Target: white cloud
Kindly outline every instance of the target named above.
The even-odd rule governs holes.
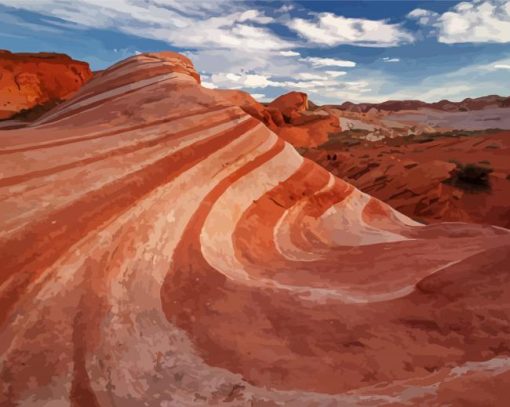
[[[386,22],[344,18],[325,13],[303,19],[306,30],[300,35],[310,41],[292,41],[273,32],[271,23],[294,22],[288,15],[276,14],[274,19],[244,2],[227,0],[190,1],[170,0],[0,0],[0,2],[64,20],[47,19],[51,24],[69,28],[114,30],[147,38],[158,39],[181,49],[188,48],[186,55],[190,57],[198,71],[207,71],[203,76],[203,86],[252,90],[257,98],[272,97],[293,90],[301,90],[311,94],[318,103],[335,103],[343,100],[362,101],[413,98],[438,100],[443,97],[457,98],[495,93],[510,94],[510,90],[507,78],[510,67],[508,53],[499,55],[499,60],[480,58],[481,63],[456,70],[450,74],[429,76],[426,71],[413,82],[395,76],[384,62],[398,62],[391,55],[380,59],[378,69],[369,64],[358,66],[352,61],[322,56],[318,51],[314,57],[303,57],[295,49],[326,45],[351,44],[361,46],[390,46],[412,41],[412,37],[404,31],[400,25]],[[408,16],[433,29],[445,36],[448,30],[440,28],[445,16],[428,10],[416,9]],[[465,18],[489,1],[485,0],[460,4],[449,11]],[[492,2],[494,12],[479,12],[483,27],[488,17],[497,15],[503,24],[502,10],[510,11],[510,2]],[[469,29],[463,37],[479,36],[470,22]],[[493,28],[495,35],[502,29],[498,22]],[[137,47],[126,48],[126,53],[136,50],[145,51]],[[124,58],[123,48],[113,58]],[[289,13],[290,8],[279,13]],[[0,22],[6,20],[0,14]],[[456,38],[450,32],[449,39]],[[115,53],[108,50],[109,57]]]
[[[211,89],[216,89],[219,87],[214,84],[214,83],[206,81],[202,81],[201,84],[203,87]]]
[[[369,85],[369,83],[365,81],[346,81],[348,82],[343,82],[343,84],[346,88],[354,90],[360,90],[367,89],[367,88]]]
[[[298,78],[305,80],[320,80],[327,79],[327,77],[323,75],[321,75],[310,73],[300,73],[296,76],[298,76]]]
[[[439,15],[438,13],[428,10],[417,8],[419,9],[415,9],[408,14],[409,18],[417,20],[420,24],[424,25],[428,25],[434,23],[432,22],[436,21]]]
[[[300,61],[307,62],[311,64],[312,66],[317,67],[333,66],[342,67],[355,67],[356,63],[352,61],[336,59],[332,58],[312,57],[307,57],[305,58],[301,58]]]
[[[270,86],[278,86],[278,83],[274,81],[269,80],[268,76],[253,74],[250,74],[246,75],[243,81],[243,86],[247,87],[248,88],[264,88]]]
[[[239,22],[251,21],[254,22],[261,24],[267,24],[272,22],[275,20],[271,17],[268,17],[260,13],[260,11],[251,9],[253,10],[248,10],[241,13],[239,17]]]
[[[307,40],[313,43],[330,46],[334,46],[342,44],[346,44],[362,46],[383,47],[395,46],[404,43],[408,43],[413,41],[413,37],[397,24],[391,24],[381,20],[372,20],[356,18],[349,18],[329,13],[319,13],[314,20],[307,20],[299,18],[294,19],[289,22],[288,26]]]
[[[58,2],[54,0],[8,0],[9,6],[27,9],[41,14],[59,18],[85,27],[116,30],[146,38],[158,39],[183,48],[209,49],[216,48],[254,50],[277,50],[290,48],[292,44],[284,40],[267,28],[258,26],[253,24],[268,24],[274,20],[270,17],[265,16],[261,11],[252,9],[244,10],[242,3],[234,4],[226,0],[212,0],[208,6],[194,1],[186,2],[186,8],[182,8],[178,1],[170,0],[160,0],[156,2],[147,2],[143,0],[79,0]]]
[[[346,75],[346,72],[342,71],[325,71],[326,74],[331,77],[334,78]]]
[[[299,52],[291,51],[281,51],[280,50],[279,55],[289,57],[296,56],[300,56],[300,54]]]
[[[452,84],[452,85],[434,89],[435,88],[429,89],[420,94],[420,100],[431,101],[437,101],[443,99],[463,99],[462,95],[468,94],[473,90],[473,86],[466,84]]]
[[[235,88],[241,88],[241,87],[249,89],[254,88],[265,88],[269,86],[281,86],[281,82],[274,81],[270,79],[270,76],[257,74],[248,74],[220,73],[216,73],[211,75],[211,81],[214,85],[218,87]]]
[[[465,2],[458,3],[450,10],[442,14],[438,14],[427,10],[417,9],[408,14],[408,17],[417,19],[420,24],[431,27],[437,31],[438,42],[451,44],[460,43],[483,43],[487,42],[502,43],[506,43],[510,42],[510,1],[506,0],[478,0],[471,3]]]
[[[276,12],[285,13],[287,13],[291,11],[295,8],[294,5],[290,4],[285,4],[280,7],[280,8],[276,10]]]
[[[258,101],[259,101],[263,102],[268,100],[268,98],[265,94],[259,93],[251,93],[251,96]]]

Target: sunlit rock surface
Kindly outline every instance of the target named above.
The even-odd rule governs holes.
[[[57,103],[70,97],[87,81],[93,76],[87,63],[73,60],[65,54],[42,53],[13,53],[0,49],[0,119],[7,119],[19,114],[27,114],[32,108],[47,109]]]

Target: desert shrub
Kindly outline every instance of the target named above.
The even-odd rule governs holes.
[[[496,144],[492,144],[488,145],[484,148],[489,149],[499,149],[501,148],[500,145]]]
[[[483,166],[473,163],[463,164],[458,162],[452,161],[456,164],[456,168],[453,172],[451,177],[446,182],[459,188],[470,191],[483,190],[490,189],[490,181],[489,176],[494,170],[490,167],[485,165]]]
[[[457,175],[459,179],[470,184],[487,185],[489,181],[489,174],[493,171],[490,167],[480,166],[476,164],[467,164],[460,167]]]

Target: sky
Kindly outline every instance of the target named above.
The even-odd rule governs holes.
[[[446,99],[455,101],[492,94],[510,96],[510,0],[438,1],[330,1],[142,0],[0,0],[0,48],[18,52],[60,52],[88,62],[94,70],[104,69],[118,61],[138,53],[171,50],[183,53],[192,59],[205,87],[239,89],[250,92],[258,101],[268,101],[291,90],[306,92],[315,103],[378,102],[393,99],[418,99],[430,102]]]

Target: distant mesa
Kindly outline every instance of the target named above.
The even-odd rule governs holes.
[[[454,102],[444,99],[437,102],[429,103],[418,100],[390,100],[379,103],[359,103],[345,102],[339,105],[334,106],[341,110],[353,112],[358,112],[365,113],[374,108],[383,111],[396,112],[404,110],[414,110],[426,108],[448,112],[457,112],[479,110],[483,109],[489,106],[506,107],[510,106],[510,97],[506,97],[495,95],[490,95],[477,98],[467,98],[459,102]]]

